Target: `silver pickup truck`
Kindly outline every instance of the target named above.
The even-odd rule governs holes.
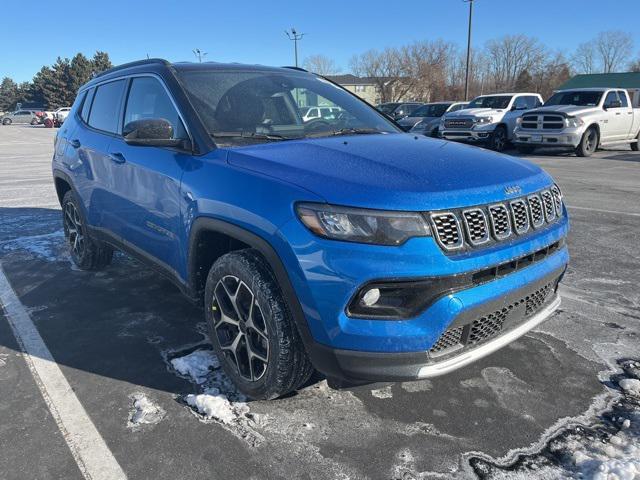
[[[639,151],[640,129],[640,109],[634,108],[626,90],[613,88],[587,88],[557,91],[542,107],[528,111],[517,120],[517,125],[514,131],[514,142],[521,153],[530,153],[538,147],[568,147],[574,149],[578,156],[590,156],[599,147],[627,144],[635,151]]]

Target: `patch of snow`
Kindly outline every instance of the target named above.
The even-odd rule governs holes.
[[[393,397],[392,388],[391,386],[387,386],[379,389],[371,390],[371,393],[373,397],[381,399],[388,399]]]
[[[428,391],[432,389],[434,384],[429,380],[417,380],[419,381],[404,382],[401,384],[401,388],[406,391],[412,393]]]
[[[0,367],[4,367],[6,364],[6,359],[10,356],[7,354],[0,354]]]
[[[244,402],[231,402],[225,394],[221,393],[219,389],[215,388],[205,389],[203,394],[190,394],[186,396],[186,400],[187,404],[194,408],[206,419],[214,419],[226,424],[231,424],[240,417],[249,413],[249,406]]]
[[[61,250],[63,246],[64,233],[62,229],[52,233],[25,237],[20,237],[0,243],[3,250],[11,252],[21,250],[26,250],[33,255],[51,262],[60,260],[61,256]]]
[[[165,410],[155,404],[143,393],[136,393],[130,396],[133,402],[133,408],[130,414],[127,426],[132,429],[135,429],[143,425],[151,425],[159,423],[164,418],[166,414]]]
[[[640,396],[640,380],[636,379],[626,378],[619,382],[620,387],[628,394],[631,395]]]
[[[211,350],[203,349],[199,349],[185,356],[172,359],[170,362],[173,368],[182,375],[189,378],[198,385],[200,385],[206,382],[212,370],[220,367],[219,360]]]

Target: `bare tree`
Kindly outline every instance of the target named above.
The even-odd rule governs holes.
[[[488,41],[486,47],[486,54],[488,62],[488,66],[493,79],[495,90],[506,90],[513,89],[519,75],[525,70],[532,70],[544,62],[546,57],[546,52],[544,47],[536,39],[520,34],[515,35],[508,35],[498,39]]]
[[[353,56],[350,62],[352,72],[356,75],[370,77],[376,86],[382,103],[396,100],[397,99],[395,86],[401,81],[403,74],[401,66],[400,55],[397,49],[387,47],[384,51],[370,50],[362,54]]]
[[[640,59],[638,59],[630,64],[629,67],[629,71],[639,73],[640,71]]]
[[[595,41],[595,47],[601,63],[603,73],[610,73],[615,71],[621,69],[633,50],[633,40],[630,34],[620,31],[607,31],[599,34]]]
[[[596,51],[593,42],[587,42],[579,45],[571,58],[572,64],[578,73],[589,74],[595,73],[597,70]]]
[[[304,60],[303,64],[305,69],[314,73],[321,75],[334,75],[339,73],[340,69],[332,59],[324,55],[320,54],[314,54],[316,55],[311,55]]]

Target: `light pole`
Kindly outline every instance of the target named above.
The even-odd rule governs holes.
[[[289,39],[290,40],[294,42],[295,67],[298,67],[298,41],[299,41],[303,38],[305,34],[303,33],[299,33],[292,27],[290,31],[286,30],[285,33]]]
[[[468,29],[468,35],[467,48],[466,61],[465,84],[465,93],[464,98],[466,102],[468,99],[469,84],[470,62],[471,44],[472,24],[473,6],[474,0],[463,0],[464,2],[469,3]]]
[[[202,58],[208,54],[209,53],[205,52],[202,51],[198,48],[197,48],[193,50],[194,55],[195,55],[199,62],[200,63],[202,63]]]

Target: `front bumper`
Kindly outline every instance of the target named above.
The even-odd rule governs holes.
[[[561,131],[554,132],[525,130],[516,127],[514,134],[514,143],[518,145],[528,145],[538,147],[568,147],[575,148],[579,145],[582,138],[582,132],[577,129],[565,129]]]
[[[472,143],[486,143],[495,129],[495,125],[489,125],[485,127],[475,127],[471,129],[459,129],[445,128],[440,131],[440,136],[446,140],[467,142]]]

